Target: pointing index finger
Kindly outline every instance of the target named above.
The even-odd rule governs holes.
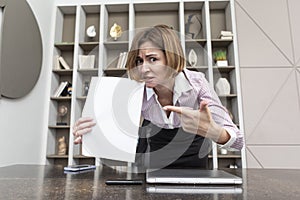
[[[182,108],[177,106],[164,106],[163,109],[167,111],[172,111],[178,113],[178,114],[182,114]]]

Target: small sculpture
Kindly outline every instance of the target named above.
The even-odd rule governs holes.
[[[65,105],[61,105],[60,107],[59,105],[58,111],[58,115],[61,119],[61,121],[56,123],[58,124],[56,125],[67,125],[67,123],[65,122],[63,122],[63,117],[67,114],[68,110],[68,109]]]
[[[220,95],[229,95],[230,93],[230,84],[226,78],[219,78],[217,82],[216,81],[215,89],[217,94]]]
[[[199,37],[202,29],[202,24],[200,20],[201,16],[197,14],[192,14],[190,15],[189,15],[186,23],[185,24],[185,31],[186,35],[191,36],[192,39],[195,39]]]
[[[189,64],[192,66],[190,67],[195,67],[197,63],[197,56],[194,50],[195,49],[191,49],[189,53],[188,58]]]
[[[87,96],[88,94],[89,86],[89,82],[87,81],[84,82],[83,91],[83,96]]]
[[[113,23],[115,24],[111,27],[110,31],[110,35],[113,39],[114,37],[114,40],[117,40],[117,38],[121,37],[122,33],[122,29],[121,26],[116,23]]]
[[[65,137],[63,135],[62,137],[58,139],[58,155],[66,155],[67,151],[67,145],[65,141]]]
[[[94,25],[90,26],[89,26],[86,31],[87,36],[91,38],[94,38],[96,35],[96,29]]]

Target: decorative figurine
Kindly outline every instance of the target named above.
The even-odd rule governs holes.
[[[197,56],[194,50],[195,49],[191,49],[189,53],[188,58],[189,64],[192,66],[190,67],[195,67],[197,63]]]
[[[67,145],[66,143],[65,138],[63,135],[62,137],[58,139],[58,155],[66,155],[67,151]]]
[[[193,14],[189,15],[186,23],[185,24],[185,31],[186,35],[190,36],[193,39],[199,38],[202,28],[202,24],[200,20],[201,16],[197,14]]]
[[[122,29],[121,26],[116,23],[114,23],[110,30],[110,35],[113,39],[114,37],[115,42],[120,36],[121,38],[122,33]]]
[[[61,121],[56,123],[58,124],[56,125],[67,125],[67,123],[65,122],[63,122],[63,117],[67,114],[68,110],[66,106],[65,105],[61,105],[60,107],[59,105],[58,111],[58,115],[61,119]]]
[[[84,82],[83,91],[83,96],[87,96],[88,94],[89,86],[89,82],[87,81]]]
[[[96,29],[94,25],[92,25],[88,27],[86,31],[87,36],[90,38],[94,38],[96,35]]]

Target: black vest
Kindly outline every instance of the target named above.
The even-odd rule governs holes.
[[[147,120],[144,120],[143,124],[139,131],[139,137],[137,149],[136,164],[148,168],[197,168],[208,169],[208,154],[211,150],[211,141],[205,138],[191,133],[185,132],[182,128],[166,129],[158,127]]]

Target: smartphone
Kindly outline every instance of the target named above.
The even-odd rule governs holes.
[[[107,180],[104,182],[108,185],[139,185],[143,184],[143,181],[142,180],[138,180],[124,179],[118,179],[114,180]]]
[[[88,170],[94,169],[97,167],[94,165],[82,164],[80,165],[72,165],[64,167],[64,171],[68,171],[75,172],[79,171]]]

